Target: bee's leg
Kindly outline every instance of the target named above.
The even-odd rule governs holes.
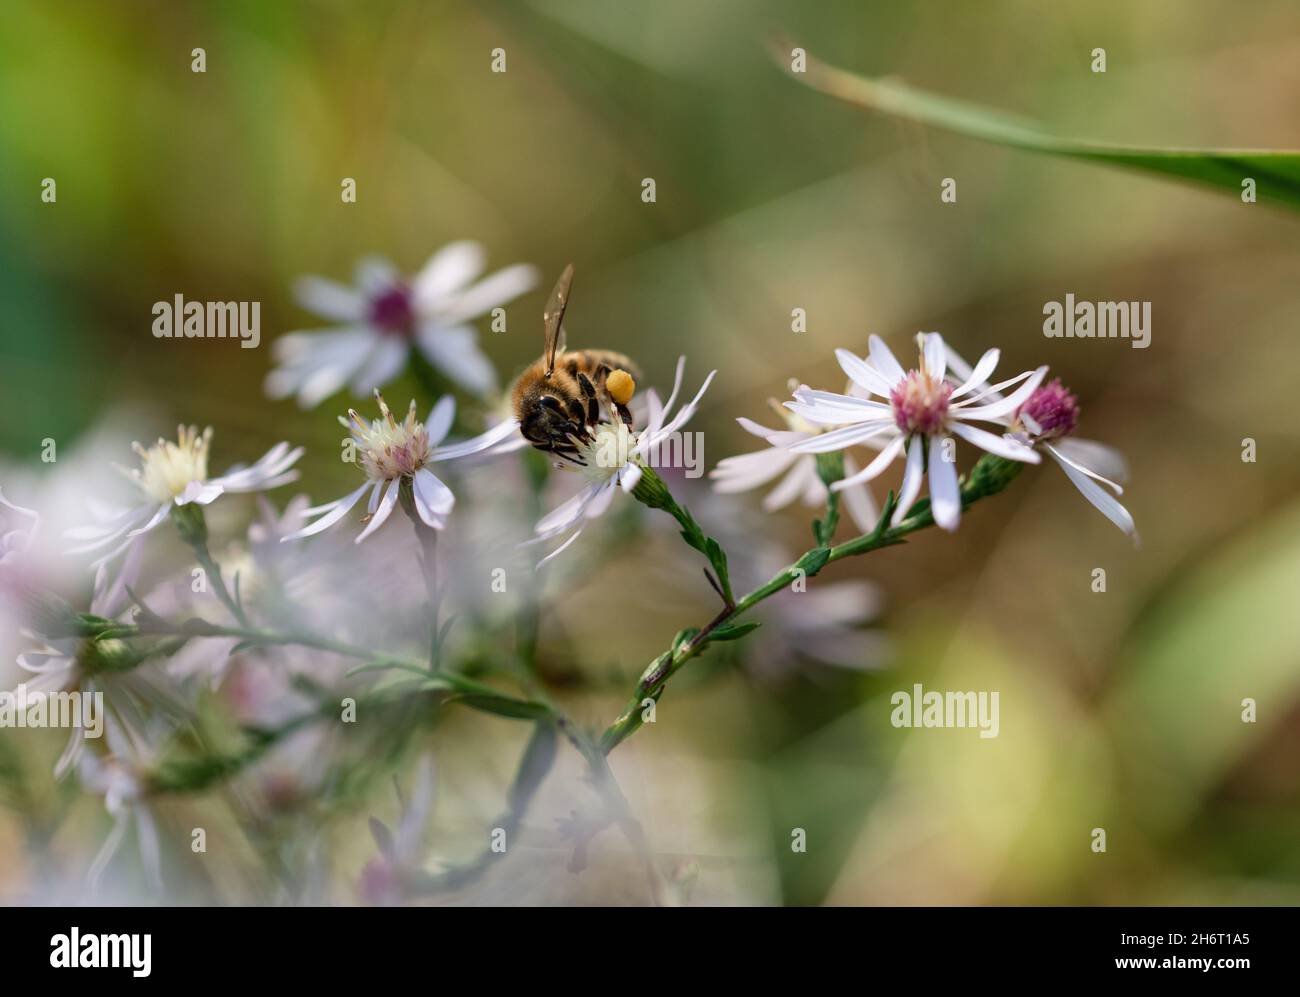
[[[580,400],[575,398],[567,400],[567,413],[573,424],[580,426],[585,425],[587,412],[585,407]]]
[[[629,431],[634,429],[633,418],[631,413],[627,406],[620,403],[615,403],[615,407],[619,415]]]
[[[579,372],[576,377],[586,402],[586,420],[589,425],[597,425],[600,421],[600,407],[596,388],[584,373]]]
[[[541,448],[546,452],[564,460],[581,466],[583,462],[577,456],[577,448],[569,439],[553,439],[545,446]]]

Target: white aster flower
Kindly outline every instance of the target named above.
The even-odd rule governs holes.
[[[954,531],[960,521],[961,499],[955,463],[945,458],[943,441],[955,435],[998,457],[1037,464],[1042,458],[1024,442],[970,425],[970,420],[997,423],[1024,403],[1038,386],[1048,368],[1025,372],[990,388],[979,389],[995,367],[1001,354],[994,348],[985,353],[970,376],[958,385],[946,379],[948,350],[938,333],[918,334],[919,361],[916,369],[905,370],[878,336],[869,337],[869,362],[844,349],[835,351],[842,369],[858,386],[886,401],[800,388],[786,407],[813,423],[840,427],[790,446],[797,453],[829,452],[872,441],[881,446],[880,454],[862,470],[832,485],[837,492],[877,477],[894,460],[905,456],[906,466],[891,524],[899,524],[918,497],[928,462],[931,507],[936,525]],[[1008,397],[989,398],[998,390],[1020,384]]]
[[[38,512],[10,503],[0,491],[0,565],[13,563],[30,547],[35,537],[40,521]]]
[[[141,738],[149,713],[179,723],[188,721],[192,713],[173,687],[151,663],[141,663],[129,668],[114,667],[110,661],[129,650],[119,641],[90,641],[81,637],[52,637],[27,633],[42,642],[16,658],[17,665],[30,676],[21,686],[23,695],[78,691],[86,695],[103,694],[106,708],[105,723],[111,718],[128,737]],[[141,549],[137,546],[129,553],[122,570],[111,579],[105,565],[96,570],[94,591],[89,607],[90,614],[109,620],[123,620],[130,605],[128,588],[138,584]],[[74,727],[54,770],[55,778],[61,778],[83,753],[85,741],[82,729]]]
[[[528,543],[543,542],[564,534],[571,534],[558,548],[539,562],[538,567],[555,557],[576,540],[587,520],[597,518],[607,510],[618,488],[631,495],[642,477],[644,468],[654,466],[660,447],[693,416],[716,371],[710,372],[694,398],[673,416],[669,415],[678,397],[684,373],[685,357],[680,357],[676,369],[674,386],[667,403],[662,403],[653,388],[646,392],[647,420],[645,428],[639,431],[629,428],[616,413],[606,407],[598,424],[585,426],[583,438],[570,437],[578,451],[570,459],[570,464],[556,464],[560,468],[580,473],[585,481],[581,490],[540,520],[535,527],[536,537]]]
[[[359,488],[340,499],[304,510],[303,516],[319,515],[311,525],[280,539],[284,542],[320,533],[341,520],[369,489],[365,529],[355,539],[358,544],[385,523],[398,503],[404,482],[410,482],[413,502],[421,521],[433,529],[442,530],[455,503],[454,493],[428,467],[434,463],[493,451],[518,434],[517,423],[507,419],[471,440],[440,448],[450,429],[455,415],[455,400],[449,395],[438,400],[425,424],[416,419],[414,399],[405,418],[399,422],[390,411],[378,389],[374,392],[382,417],[370,422],[353,410],[338,420],[350,431],[357,450],[357,461],[368,478]]]
[[[763,498],[763,511],[772,512],[786,507],[796,500],[811,508],[824,506],[827,500],[827,489],[818,471],[816,455],[791,451],[792,446],[825,431],[772,401],[772,406],[787,424],[787,430],[773,430],[744,417],[736,419],[743,429],[767,442],[768,449],[723,458],[710,474],[718,493],[736,493],[752,490],[780,478],[778,484]],[[863,481],[841,491],[845,506],[858,529],[865,533],[875,527],[879,513],[867,482]],[[845,476],[851,477],[859,471],[857,463],[847,452],[844,459]]]
[[[1002,421],[1016,438],[1029,445],[1048,453],[1083,497],[1136,543],[1140,542],[1133,517],[1121,503],[1100,485],[1108,486],[1117,495],[1123,495],[1122,483],[1128,481],[1129,471],[1123,455],[1106,444],[1073,436],[1080,414],[1077,397],[1066,388],[1057,377],[1050,382],[1040,386],[1017,408],[1005,415]],[[951,366],[960,373],[971,374],[970,366],[950,349],[948,355]]]
[[[346,385],[359,397],[389,383],[405,369],[413,345],[427,361],[454,382],[479,395],[494,389],[495,371],[477,345],[478,333],[470,321],[532,289],[538,277],[535,267],[523,264],[512,265],[478,280],[486,264],[484,247],[472,241],[457,241],[436,252],[415,277],[408,280],[389,261],[371,256],[358,263],[353,288],[316,276],[302,278],[295,289],[302,307],[343,325],[338,329],[290,332],[276,340],[272,349],[279,366],[268,375],[264,389],[273,399],[296,395],[302,408],[311,408]]]
[[[173,508],[190,504],[207,505],[225,493],[262,492],[297,479],[298,473],[290,469],[303,453],[302,447],[290,449],[288,442],[279,442],[251,467],[237,465],[218,477],[208,478],[207,462],[212,431],[209,427],[200,435],[195,427],[179,426],[177,443],[160,438],[155,445],[146,449],[137,442],[132,445],[140,460],[140,468],[132,470],[120,468],[138,487],[144,499],[141,504],[127,508],[111,507],[97,500],[89,505],[97,523],[68,530],[63,536],[80,543],[67,551],[71,554],[100,550],[113,544],[118,544],[91,564],[95,569],[112,559],[134,543],[137,538],[160,524]]]

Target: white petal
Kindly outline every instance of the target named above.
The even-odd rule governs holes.
[[[923,437],[915,434],[911,439],[907,455],[906,465],[894,513],[891,519],[891,527],[899,524],[915,502],[920,490],[924,476],[924,450]]]
[[[438,529],[442,528],[455,503],[455,497],[451,489],[431,472],[422,468],[413,477],[413,491],[418,511],[422,519],[429,525]]]
[[[385,258],[375,255],[362,258],[356,265],[354,275],[355,284],[366,298],[373,298],[392,288],[401,282],[401,274],[393,264]]]
[[[961,500],[955,463],[944,458],[944,446],[937,445],[939,439],[933,439],[929,451],[929,482],[931,505],[935,523],[942,528],[949,531],[955,530],[959,524],[961,512]]]
[[[743,417],[738,417],[736,421],[747,432],[762,439],[767,440],[771,435],[781,431],[769,429],[747,418]]]
[[[1099,477],[1121,484],[1129,480],[1129,471],[1126,460],[1119,451],[1105,444],[1096,441],[1074,437],[1067,437],[1052,442],[1052,446],[1081,469],[1093,472]]]
[[[1077,471],[1108,486],[1118,494],[1122,495],[1124,490],[1121,485],[1074,461],[1057,447],[1044,441],[1043,446],[1058,463],[1071,466]]]
[[[861,425],[867,422],[885,422],[893,420],[893,415],[888,409],[854,408],[821,402],[801,402],[797,399],[796,402],[784,402],[785,406],[796,415],[821,426]],[[840,395],[848,399],[850,395]]]
[[[843,394],[813,389],[801,385],[794,393],[795,399],[807,404],[822,405],[854,412],[869,411],[879,413],[892,413],[892,404],[849,394]]]
[[[632,494],[642,477],[643,473],[642,468],[636,464],[629,464],[623,469],[619,475],[619,482],[625,493]]]
[[[233,467],[221,476],[209,479],[208,484],[218,486],[225,492],[244,492],[268,489],[286,481],[296,479],[296,474],[286,475],[287,471],[299,460],[304,452],[302,446],[290,450],[288,442],[280,441],[251,467]]]
[[[800,457],[781,482],[763,499],[762,506],[764,510],[770,512],[783,508],[802,496],[809,488],[809,479],[821,486],[816,467],[815,458]]]
[[[831,490],[839,492],[858,484],[874,479],[896,458],[903,447],[906,439],[900,435],[888,445],[862,470],[831,485]]]
[[[614,496],[618,490],[618,481],[613,477],[599,488],[588,504],[584,512],[584,518],[593,519],[602,515],[608,508]]]
[[[447,321],[456,322],[468,321],[484,314],[533,289],[538,282],[539,274],[534,266],[523,264],[517,264],[505,268],[487,277],[444,302],[439,309],[439,315]]]
[[[928,375],[937,381],[942,381],[946,373],[946,350],[944,342],[939,333],[924,333],[922,339],[922,350]]]
[[[854,424],[814,436],[795,444],[789,448],[792,452],[809,454],[832,452],[863,443],[876,437],[898,432],[897,428],[891,421]]]
[[[581,534],[581,529],[575,531],[562,545],[541,559],[536,566],[536,569],[540,569],[544,565],[559,555],[576,541]]]
[[[367,315],[367,301],[352,288],[322,277],[309,275],[298,279],[294,285],[294,295],[303,308],[327,319],[344,322],[361,322]]]
[[[745,491],[766,483],[781,474],[800,458],[798,454],[778,448],[770,448],[760,451],[724,458],[710,473],[710,477],[715,481],[714,490],[720,493],[733,493]]]
[[[1133,518],[1121,503],[1098,484],[1065,461],[1057,461],[1069,479],[1086,499],[1121,530],[1138,542],[1138,537]]]
[[[564,502],[551,512],[546,515],[536,524],[535,533],[543,537],[551,536],[565,531],[581,520],[584,509],[594,496],[597,486],[588,486]]]
[[[477,333],[471,326],[459,325],[447,326],[434,321],[425,321],[420,324],[416,334],[417,344],[430,363],[455,382],[475,393],[487,394],[496,387],[496,374],[490,362],[477,345]]]
[[[836,349],[835,355],[843,371],[854,383],[867,390],[888,399],[892,387],[891,383],[867,362],[846,349]]]
[[[1028,374],[1028,379],[1014,392],[1010,395],[982,406],[970,407],[955,406],[953,410],[962,419],[980,419],[990,421],[1011,413],[1021,406],[1038,387],[1047,371],[1047,367],[1043,366]],[[999,389],[1027,375],[1022,374],[1016,378],[998,385]],[[984,396],[985,391],[969,400]]]
[[[973,371],[969,371],[965,376],[965,380],[950,394],[950,401],[956,399],[985,384],[1000,360],[1000,350],[994,348],[987,351],[980,359]],[[948,358],[952,360],[955,356],[949,349]]]
[[[948,426],[950,431],[982,449],[1003,458],[1036,464],[1041,462],[1041,458],[1033,449],[1018,441],[1009,437],[996,435],[974,426],[970,426],[952,419]]]
[[[381,502],[363,531],[356,539],[355,543],[359,544],[379,528],[391,514],[398,501],[400,490],[400,482],[394,481],[390,485]]]
[[[713,369],[707,376],[694,397],[688,404],[682,407],[672,419],[648,440],[638,444],[635,452],[642,452],[659,442],[661,438],[668,436],[680,429],[694,414],[703,396],[709,387],[717,372]],[[666,412],[669,406],[665,406]]]
[[[459,458],[487,451],[511,441],[513,437],[523,441],[519,432],[517,420],[509,418],[471,439],[439,448],[435,452],[431,460],[435,462]]]
[[[349,387],[353,394],[360,397],[369,396],[377,389],[385,386],[404,370],[409,356],[409,346],[404,339],[394,336],[379,337],[366,359],[351,377]]]
[[[435,447],[445,439],[451,427],[454,420],[456,405],[454,396],[446,395],[439,399],[433,408],[426,422],[426,431],[429,443]]]
[[[879,511],[869,486],[865,482],[841,489],[840,494],[843,503],[859,532],[866,533],[873,529],[879,518]],[[851,477],[858,471],[856,463],[846,456],[845,463],[846,476]]]
[[[663,412],[668,412],[672,410],[678,396],[683,381],[686,358],[684,355],[679,357],[676,365],[673,389],[663,407]]]
[[[644,394],[645,403],[647,411],[644,434],[651,437],[657,434],[662,427],[664,419],[665,409],[655,389],[650,387]]]
[[[191,481],[180,495],[175,498],[175,505],[180,506],[188,504],[208,505],[224,494],[224,489],[220,484],[214,481],[201,482],[197,481]]]
[[[904,370],[888,347],[880,337],[874,334],[869,337],[869,358],[873,367],[882,374],[885,379],[891,386],[896,384],[906,376]]]
[[[486,263],[486,253],[481,245],[468,239],[448,244],[433,254],[411,283],[417,306],[422,309],[434,309],[439,307],[447,296],[465,287],[482,272]]]
[[[165,503],[160,506],[145,524],[130,531],[125,535],[129,537],[136,537],[153,529],[157,526],[170,514],[171,503]],[[192,482],[186,489],[186,493],[200,483]],[[176,504],[184,504],[178,498]]]
[[[333,525],[345,516],[361,497],[366,490],[372,486],[368,480],[353,492],[327,507],[329,511],[307,527],[283,537],[281,542],[302,538],[319,533]]]

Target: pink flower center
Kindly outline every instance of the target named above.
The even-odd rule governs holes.
[[[1067,390],[1058,378],[1037,389],[1017,412],[1016,418],[1023,428],[1039,438],[1052,438],[1067,435],[1076,428],[1080,411],[1076,396]]]
[[[890,398],[896,425],[905,433],[936,434],[942,429],[948,408],[953,386],[947,382],[934,380],[929,375],[917,370],[911,370],[899,384],[891,390]]]
[[[372,299],[369,306],[369,319],[381,332],[391,335],[409,336],[414,331],[415,315],[410,288],[402,284],[396,284]]]

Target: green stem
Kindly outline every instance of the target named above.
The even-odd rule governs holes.
[[[441,595],[437,566],[437,532],[422,520],[415,506],[412,480],[404,477],[400,484],[399,498],[402,506],[412,524],[420,545],[420,566],[429,603],[429,670],[435,672],[439,669],[441,633],[439,622]]]
[[[681,536],[688,545],[705,555],[713,569],[712,576],[706,570],[706,575],[717,590],[727,606],[735,605],[725,553],[716,540],[706,535],[687,509],[677,503],[658,474],[651,467],[643,467],[641,476],[632,493],[635,498],[649,508],[663,510],[672,516],[682,527]]]
[[[897,526],[887,525],[895,507],[892,494],[874,531],[832,547],[825,545],[813,548],[786,568],[721,612],[703,628],[656,658],[645,671],[623,712],[606,729],[599,740],[601,750],[607,754],[642,726],[642,713],[646,699],[658,701],[669,679],[689,661],[705,649],[716,631],[799,579],[815,575],[828,563],[867,553],[904,542],[905,536],[934,524],[928,499],[917,502]],[[1021,471],[1024,464],[988,455],[980,459],[961,486],[961,500],[963,510],[981,499],[1002,491]]]
[[[249,621],[239,601],[232,597],[225,585],[219,565],[212,556],[207,545],[207,529],[203,508],[195,502],[180,506],[173,505],[171,515],[181,537],[191,548],[218,598],[241,626],[248,627]]]

